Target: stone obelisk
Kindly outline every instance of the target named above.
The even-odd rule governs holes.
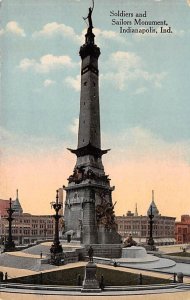
[[[81,45],[79,53],[81,58],[81,84],[80,107],[78,139],[78,145],[76,150],[68,149],[77,156],[77,161],[73,173],[68,179],[68,186],[65,187],[66,193],[65,209],[64,213],[65,227],[65,233],[67,237],[77,240],[86,245],[91,244],[119,244],[121,239],[117,231],[117,227],[115,222],[114,207],[112,200],[112,192],[114,188],[110,186],[110,180],[104,171],[102,160],[102,155],[107,153],[109,150],[101,150],[101,143],[100,120],[99,93],[99,80],[98,59],[100,55],[100,50],[95,43],[95,36],[93,32],[92,17],[92,10],[90,7],[87,19],[89,24],[85,38],[85,44]]]

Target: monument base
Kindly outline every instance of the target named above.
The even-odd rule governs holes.
[[[159,259],[158,257],[151,255],[147,254],[146,250],[144,247],[136,246],[130,246],[132,247],[127,247],[122,249],[122,255],[120,259],[117,261],[123,262],[132,263],[143,262],[141,263],[150,262],[158,261]]]
[[[93,249],[93,256],[99,257],[112,258],[119,258],[121,257],[121,253],[122,245],[121,243],[119,244],[91,244],[91,245]],[[88,253],[89,246],[85,245],[86,252],[86,256],[88,255],[87,251]]]
[[[85,275],[83,283],[83,288],[82,286],[81,292],[89,293],[100,292],[102,292],[101,291],[98,280],[96,278],[96,264],[92,262],[90,262],[86,265],[85,270]]]
[[[101,244],[117,244],[121,243],[122,240],[121,237],[115,229],[108,229],[103,225],[99,225],[98,228],[98,243]]]

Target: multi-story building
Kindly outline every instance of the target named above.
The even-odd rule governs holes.
[[[51,239],[53,238],[54,228],[54,221],[51,215],[33,215],[26,213],[21,214],[23,215],[15,215],[12,224],[12,234],[15,244],[26,244],[33,243],[38,240],[44,240]],[[5,235],[7,235],[8,229],[8,223],[6,222],[4,229]]]
[[[40,240],[52,240],[54,233],[54,223],[55,225],[54,218],[50,215],[34,215],[27,213],[23,213],[18,196],[18,190],[16,200],[12,200],[12,208],[14,209],[12,227],[12,233],[13,239],[16,245],[28,244]],[[9,206],[9,200],[0,200],[0,233],[1,243],[4,243],[8,234],[7,210]],[[63,220],[60,220],[60,231],[63,231]]]
[[[118,226],[118,232],[122,237],[124,241],[131,233],[134,240],[138,243],[146,243],[149,236],[150,231],[149,218],[151,211],[154,216],[153,221],[154,219],[153,228],[153,235],[154,241],[156,245],[167,245],[175,243],[175,217],[163,216],[160,214],[154,201],[154,192],[152,192],[152,201],[146,215],[138,215],[137,207],[134,214],[129,210],[126,215],[121,216],[117,216],[116,219]]]
[[[190,215],[182,215],[181,217],[181,221],[175,223],[175,233],[176,243],[181,244],[183,244],[190,243]]]

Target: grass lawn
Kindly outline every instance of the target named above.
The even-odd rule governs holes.
[[[83,282],[85,269],[84,267],[76,267],[74,268],[66,269],[39,274],[31,275],[18,278],[10,279],[9,282],[35,284],[61,285],[69,285],[74,286],[78,285],[78,279],[80,275],[81,283]],[[112,270],[105,267],[98,267],[96,271],[96,275],[99,282],[103,274],[104,281],[104,285],[107,286],[114,285],[112,286],[139,285],[139,280],[140,270],[138,275],[133,273],[120,271],[116,268]],[[142,284],[166,284],[172,282],[169,280],[156,277],[147,276],[143,275],[142,280]]]
[[[189,257],[190,259],[190,253],[188,252],[178,252],[174,253],[167,253],[167,255],[172,256],[176,256],[185,257]]]

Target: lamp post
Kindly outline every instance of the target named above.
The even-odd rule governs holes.
[[[59,210],[61,209],[62,205],[63,204],[59,203],[59,192],[57,189],[56,194],[56,200],[55,202],[51,202],[51,206],[55,211],[55,215],[53,215],[53,216],[55,220],[55,225],[54,240],[52,245],[50,249],[52,263],[56,264],[60,260],[59,258],[63,251],[62,247],[59,240],[59,220],[61,217],[61,215],[59,215]]]
[[[8,235],[7,241],[5,243],[5,247],[4,251],[13,251],[15,248],[15,244],[12,238],[12,222],[14,219],[12,216],[14,212],[14,210],[12,208],[12,199],[10,198],[9,204],[9,208],[7,209],[8,217],[6,218],[8,221],[9,222]]]
[[[150,245],[151,250],[154,250],[155,247],[154,246],[153,231],[153,225],[154,221],[153,220],[154,216],[152,210],[152,204],[150,207],[149,220],[150,218],[149,222],[150,228],[150,232],[148,241],[148,245]]]

